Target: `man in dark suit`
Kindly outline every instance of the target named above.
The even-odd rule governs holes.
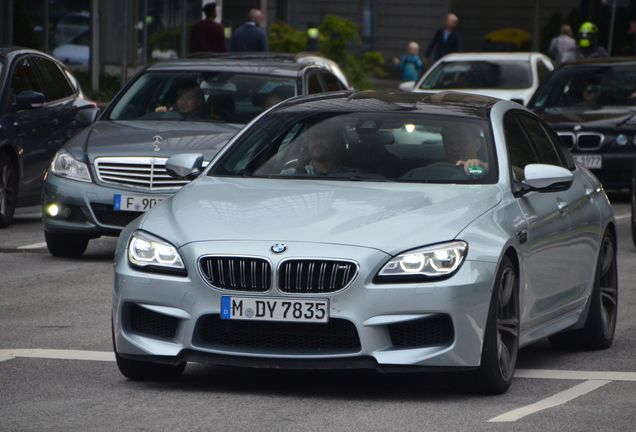
[[[268,47],[267,36],[264,30],[260,26],[264,19],[264,17],[261,11],[257,9],[249,10],[248,21],[247,21],[236,29],[233,33],[231,41],[231,51],[238,52],[268,52]]]
[[[226,47],[224,29],[223,25],[215,21],[216,15],[216,3],[208,3],[202,8],[206,18],[194,24],[191,33],[190,53],[205,52],[226,52]]]
[[[459,34],[456,29],[458,24],[458,18],[454,13],[448,14],[445,27],[436,31],[425,52],[425,56],[428,60],[433,62],[438,60],[447,54],[455,52],[463,52],[463,45]]]

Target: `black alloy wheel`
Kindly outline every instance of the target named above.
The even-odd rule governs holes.
[[[482,353],[481,366],[473,375],[472,385],[478,392],[486,394],[502,394],[509,388],[513,378],[517,361],[519,346],[519,330],[520,326],[519,311],[519,278],[515,267],[510,258],[506,255],[502,260],[495,281],[488,319],[485,331]]]
[[[606,230],[602,240],[597,263],[593,288],[589,298],[589,311],[584,326],[579,329],[566,331],[550,337],[549,339],[552,346],[558,349],[577,349],[597,350],[609,348],[613,341],[617,321],[618,301],[618,279],[616,257],[617,252],[615,239],[611,231]]]
[[[17,169],[14,165],[13,160],[4,152],[0,152],[0,228],[4,228],[8,226],[12,220],[17,202],[18,178],[18,174]]]

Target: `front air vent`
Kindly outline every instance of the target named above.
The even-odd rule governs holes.
[[[199,268],[204,279],[213,286],[220,289],[251,292],[264,292],[269,290],[271,285],[271,264],[266,259],[253,257],[231,256],[206,256],[199,259]]]
[[[337,260],[309,259],[293,259],[284,261],[280,266],[278,272],[278,286],[281,291],[288,293],[303,293],[318,294],[335,292],[345,288],[353,281],[357,274],[358,270],[357,264],[351,261]]]

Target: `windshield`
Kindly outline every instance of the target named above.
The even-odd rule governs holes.
[[[184,72],[156,73],[150,72],[139,77],[119,99],[108,116],[112,120],[160,120],[209,121],[245,124],[266,109],[279,102],[295,95],[296,91],[294,80],[263,75],[252,75],[221,72]]]
[[[333,113],[299,112],[290,107],[268,115],[250,128],[230,149],[208,173],[212,176],[231,176],[268,178],[338,180],[455,183],[495,183],[497,178],[494,150],[487,122],[473,119],[416,114],[376,113]]]
[[[538,92],[532,108],[539,109],[565,108],[580,109],[592,109],[596,107],[611,105],[618,106],[636,106],[636,65],[622,65],[620,66],[590,66],[566,67],[556,72]]]
[[[420,87],[422,89],[519,89],[531,87],[531,70],[529,61],[448,61],[440,64],[424,79]]]

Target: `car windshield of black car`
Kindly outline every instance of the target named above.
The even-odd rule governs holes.
[[[540,90],[535,99],[533,108],[546,110],[563,108],[577,110],[597,109],[604,106],[636,107],[636,65],[595,66],[586,65],[566,67],[556,72]]]

